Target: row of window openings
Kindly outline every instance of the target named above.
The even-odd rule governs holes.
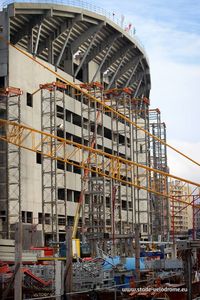
[[[33,212],[29,211],[22,211],[22,223],[33,224]],[[45,213],[44,216],[44,223],[47,224],[51,224],[51,215],[49,213]],[[3,210],[1,211],[0,212],[0,217],[3,222],[6,222],[7,216],[6,217],[6,212],[7,211]],[[64,218],[65,219],[64,215],[59,215],[58,218],[58,223],[61,223],[58,225],[64,225],[63,222]],[[43,215],[42,213],[38,213],[38,223],[42,225]],[[74,217],[68,216],[67,215],[68,223],[70,222],[71,226],[73,223],[69,221],[73,221]]]
[[[32,224],[33,222],[33,213],[28,211],[22,211],[22,223],[28,223]],[[51,220],[52,218],[50,214],[49,213],[45,213],[44,216],[44,222],[46,225],[50,225],[51,224]],[[66,220],[64,215],[58,215],[58,225],[66,225]],[[43,214],[39,212],[38,215],[38,224],[42,224],[43,222]],[[74,217],[68,216],[67,215],[67,220],[69,225],[73,225],[74,219]]]
[[[78,191],[67,189],[66,192],[67,201],[74,202],[79,202],[80,195],[80,191]],[[28,223],[32,223],[32,219],[33,217],[32,212],[24,211],[22,211],[22,222]],[[65,200],[65,189],[63,188],[59,188],[58,191],[58,200]],[[6,218],[6,211],[0,211],[0,217],[4,218],[5,216]],[[85,199],[86,204],[89,203],[89,198],[86,194]]]
[[[33,222],[33,212],[27,211],[22,211],[22,223],[32,224]],[[80,196],[80,192],[69,190],[67,190],[68,200],[68,201],[72,201],[73,197],[75,202],[78,202]],[[44,216],[44,222],[45,224],[50,225],[51,223],[51,216],[49,213],[45,213]],[[65,223],[65,219],[64,215],[58,215],[58,225],[64,225]],[[1,211],[0,214],[0,216],[3,222],[7,221],[6,220],[6,211]],[[42,213],[38,213],[38,224],[42,224],[43,219],[43,215]],[[106,197],[106,207],[109,208],[111,207],[110,198],[108,197]],[[59,189],[58,191],[58,195],[63,201],[63,189]],[[122,209],[125,210],[127,209],[127,201],[123,201],[122,199]],[[85,200],[86,204],[89,204],[89,198],[86,194]],[[129,210],[132,210],[132,203],[130,202],[128,202]],[[67,216],[69,224],[70,218],[73,219],[74,217]],[[73,195],[74,192],[74,197]]]
[[[72,122],[73,124],[78,126],[81,127],[83,126],[86,130],[87,128],[88,127],[81,123],[83,122],[82,121],[81,116],[66,109],[65,111],[65,115],[66,121]],[[104,128],[104,137],[109,139],[111,140],[113,139],[111,130],[107,128]],[[33,107],[33,100],[32,95],[33,94],[27,93],[27,106],[32,107]],[[63,113],[63,109],[62,107],[57,105],[57,117],[61,118],[62,119],[64,118]],[[119,134],[114,137],[118,140],[120,144],[125,144],[125,138],[124,136]],[[58,130],[58,136],[63,137],[64,137],[63,131],[62,130]],[[90,126],[90,131],[93,132],[95,131],[95,126],[94,124]],[[73,141],[80,143],[82,142],[81,138],[76,137],[76,140]],[[66,133],[66,138],[71,140],[72,135]],[[97,133],[100,135],[102,135],[102,129],[100,128],[96,129],[100,132]],[[127,144],[130,144],[130,140],[131,139],[127,138]],[[84,118],[83,123],[87,122],[87,119]],[[88,140],[87,142],[86,140],[84,144],[88,145]]]
[[[71,122],[75,125],[80,126],[78,127],[82,127],[85,129],[89,129],[87,128],[88,120],[85,118],[83,118],[83,125],[81,116],[77,114],[66,109],[65,112],[65,117],[66,121]],[[102,135],[106,138],[111,140],[114,139],[120,143],[118,144],[125,144],[125,136],[118,134],[112,135],[112,131],[109,129],[105,127],[102,130],[102,127],[98,127],[97,129],[97,133],[100,135]],[[57,105],[57,117],[61,118],[62,119],[64,118],[63,113],[63,109],[62,107]],[[95,125],[93,122],[90,126],[89,130],[92,132],[96,131],[95,130]],[[127,139],[127,143],[129,146],[130,142],[130,140],[128,137]],[[61,132],[57,134],[61,134],[63,138],[63,132]]]
[[[27,211],[22,211],[22,223],[33,224],[33,212]],[[48,213],[45,213],[44,216],[44,223],[48,225],[52,224],[51,223],[52,216]],[[58,225],[65,225],[66,223],[66,221],[64,215],[58,215]],[[4,210],[2,211],[0,211],[0,217],[3,222],[7,221],[6,220],[6,211]],[[67,221],[69,225],[73,225],[74,219],[75,218],[71,216],[67,216]],[[43,214],[39,212],[38,215],[38,224],[42,224],[43,222]]]
[[[81,163],[71,160],[69,160],[69,163],[66,163],[66,171],[71,172],[77,174],[81,174]],[[57,161],[56,164],[57,164],[57,168],[61,170],[65,170],[65,163],[61,161]],[[43,163],[42,162],[42,156],[40,152],[37,152],[36,155],[36,162],[39,164]],[[131,182],[132,181],[130,177],[122,176],[121,174],[121,179]],[[97,173],[96,174],[95,169],[94,167],[94,172],[91,172],[91,176],[94,177],[96,177]],[[109,171],[107,170],[105,170],[104,173],[108,175],[109,175]],[[121,185],[126,186],[126,184],[122,185],[124,184]],[[98,176],[100,176],[99,174]]]
[[[66,120],[73,123],[75,125],[82,127],[82,125],[81,116],[66,109]],[[72,140],[80,144],[82,143],[82,139],[80,137],[70,134],[66,131],[66,139]],[[104,137],[111,140],[113,139],[112,132],[111,130],[105,127],[104,128]],[[125,138],[124,136],[120,134],[116,134],[114,139],[118,140],[119,144],[125,145]],[[28,93],[27,94],[27,106],[33,107],[33,101],[32,94]],[[63,119],[63,108],[59,106],[57,106],[57,117]],[[62,130],[58,130],[57,135],[60,137],[64,137],[64,134]],[[105,148],[105,152],[112,154],[112,152],[109,148]],[[144,145],[140,144],[140,153],[144,152],[143,151],[143,146]],[[90,129],[91,132],[94,132],[95,128],[94,124]],[[87,140],[84,140],[84,145],[88,146],[89,144]],[[127,145],[130,145],[130,140],[131,139],[127,138]],[[102,135],[102,132],[101,127],[98,133],[98,134]],[[84,117],[84,122],[88,121]],[[101,147],[103,146],[99,145],[99,149],[103,148]],[[120,155],[124,156],[124,153]]]
[[[67,201],[72,201],[77,202],[79,201],[80,193],[80,192],[72,190],[67,189],[66,192],[66,196],[65,193],[65,189],[63,188],[59,188],[58,191],[58,199],[61,200],[65,200],[65,197],[67,197]],[[122,209],[125,210],[127,209],[127,202],[128,204],[128,209],[132,210],[133,206],[132,207],[132,202],[128,201],[128,202],[125,200],[123,200],[121,201]],[[106,197],[106,207],[109,208],[111,207],[111,202],[110,197]],[[89,205],[90,199],[89,195],[85,195],[85,203]],[[93,196],[94,198],[95,201],[95,196]],[[103,196],[102,199],[103,201]]]
[[[66,165],[66,171],[78,174],[81,174],[81,170],[80,163],[75,161],[69,160],[69,164],[68,162]],[[61,161],[58,161],[56,162],[57,166],[58,169],[65,170],[65,163]],[[42,156],[40,152],[37,152],[36,155],[36,162],[39,164],[43,163],[42,162]],[[71,165],[70,162],[72,163]],[[77,165],[72,165],[75,164]]]
[[[65,112],[65,117],[66,121],[72,122],[70,121],[73,120],[73,124],[77,125],[78,126],[82,126],[81,123],[81,117],[78,115],[74,113],[73,113],[66,109]],[[32,94],[27,92],[26,95],[26,102],[27,106],[32,107],[33,107],[33,96]],[[64,117],[63,109],[62,107],[57,105],[57,117],[61,118],[62,120]],[[118,117],[118,121],[124,124],[125,122],[125,120]],[[111,116],[111,112],[107,112],[106,115]],[[95,107],[94,103],[92,103],[93,108]],[[87,119],[84,119],[84,123],[86,120]],[[78,100],[77,98],[76,100]]]

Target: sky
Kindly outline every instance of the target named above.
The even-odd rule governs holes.
[[[168,143],[174,146],[195,160],[200,162],[200,131],[199,127],[200,119],[200,0],[161,0],[113,0],[109,1],[103,0],[96,0],[92,2],[108,11],[113,12],[121,18],[122,14],[125,18],[125,22],[132,23],[136,30],[136,34],[142,42],[149,58],[152,86],[150,97],[151,103],[151,108],[159,108],[161,111],[162,121],[166,123],[167,129],[167,137]],[[171,173],[200,183],[200,167],[195,165],[171,151],[168,151],[168,160]]]
[[[87,0],[87,2],[102,8],[108,12],[113,13],[120,18],[123,14],[125,23],[131,23],[136,30],[136,34],[142,42],[149,57],[152,87],[150,96],[151,104],[151,108],[160,108],[162,115],[162,121],[166,123],[167,129],[167,137],[168,143],[174,146],[195,160],[200,162],[200,132],[199,128],[200,118],[200,0],[108,0]],[[200,183],[200,167],[195,165],[171,151],[168,151],[168,160],[171,173]]]

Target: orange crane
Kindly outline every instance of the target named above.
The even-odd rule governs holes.
[[[130,186],[133,186],[142,190],[145,190],[151,193],[157,194],[164,197],[175,200],[175,201],[191,205],[194,203],[189,203],[185,201],[178,198],[171,197],[170,194],[164,194],[156,191],[150,188],[140,185],[136,181],[131,182],[127,180],[124,175],[124,166],[127,165],[130,173],[136,167],[147,170],[152,172],[156,172],[168,178],[172,178],[180,181],[184,183],[185,182],[193,186],[200,188],[200,184],[171,174],[166,172],[143,165],[105,152],[99,149],[95,149],[75,142],[70,140],[59,137],[18,123],[1,119],[0,120],[0,128],[2,127],[7,130],[5,135],[0,135],[0,140],[7,142],[25,149],[36,153],[39,152],[43,155],[51,158],[55,160],[64,162],[75,166],[98,174],[114,180],[119,181]],[[72,146],[76,149],[83,149],[88,152],[88,157],[93,154],[93,156],[104,157],[106,161],[106,165],[108,166],[109,172],[104,172],[104,174],[98,165],[94,168],[90,168],[87,163],[78,164],[70,159],[67,158],[72,156],[71,147]],[[56,151],[52,154],[51,143],[51,139],[57,140],[57,147]],[[42,140],[49,143],[44,152],[41,153],[40,149]],[[61,151],[63,151],[63,157],[60,156]],[[200,208],[200,205],[195,205],[195,207]],[[116,164],[117,166],[117,173],[116,170]]]

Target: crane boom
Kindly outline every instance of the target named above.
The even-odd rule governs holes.
[[[38,152],[47,157],[76,166],[76,167],[99,174],[99,176],[104,176],[109,179],[113,179],[127,185],[136,187],[137,188],[175,201],[191,205],[194,205],[178,198],[172,197],[168,194],[162,193],[159,192],[141,185],[135,181],[131,182],[125,178],[125,167],[128,167],[128,173],[134,172],[136,167],[137,168],[151,172],[155,172],[161,174],[166,177],[178,180],[200,188],[200,184],[165,172],[160,170],[136,163],[136,162],[127,160],[123,158],[112,155],[101,150],[92,148],[51,134],[14,122],[0,119],[0,128],[4,128],[3,133],[6,128],[6,135],[0,134],[0,140],[7,142],[33,152],[38,153]],[[72,162],[74,150],[78,150],[84,149],[91,161],[98,161],[99,162],[96,167],[91,169],[83,158],[81,165],[73,161]],[[56,150],[52,151],[51,147],[53,139],[57,140],[57,145]],[[106,171],[104,174],[101,169],[101,163],[103,157],[106,167]],[[41,153],[41,147],[42,142],[46,143],[45,151]],[[199,204],[194,207],[200,208]]]

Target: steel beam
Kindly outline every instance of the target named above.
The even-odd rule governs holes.
[[[92,82],[94,82],[98,73],[100,72],[103,65],[107,57],[110,52],[111,48],[112,50],[112,45],[111,43],[110,47],[108,47],[107,51],[104,56],[102,60],[95,73],[92,79]]]
[[[110,59],[106,60],[103,66],[102,67],[102,72],[104,72],[115,62],[119,59],[119,57],[125,56],[123,55],[127,53],[127,51],[128,51],[133,48],[133,45],[128,45],[126,46],[115,53]]]
[[[116,81],[117,80],[122,76],[128,71],[132,68],[139,64],[140,61],[143,56],[142,54],[140,55],[139,55],[133,58],[133,60],[130,60],[118,73],[116,77]]]
[[[22,29],[18,31],[18,32],[14,37],[12,40],[13,45],[14,44],[17,44],[23,37],[28,35],[33,28],[37,25],[41,24],[41,23],[44,19],[47,16],[45,15],[41,15],[39,16],[35,16],[32,18],[31,19],[28,23],[25,23]]]
[[[137,97],[140,98],[142,98],[142,95],[145,95],[146,97],[146,93],[147,87],[144,85],[140,85],[140,87],[137,93]]]
[[[40,45],[38,49],[38,53],[40,54],[41,53],[48,47],[48,42],[50,38],[52,41],[53,42],[70,27],[68,27],[68,22],[65,21],[53,31],[50,34]]]
[[[142,82],[144,74],[143,76],[142,74],[141,78],[138,83],[134,94],[134,98],[137,97],[138,92]]]
[[[83,21],[87,22],[91,24],[98,25],[98,21],[97,20],[92,18],[85,15],[83,15]]]
[[[142,85],[139,90],[138,93],[138,97],[139,97],[143,94],[147,97],[149,97],[150,88],[150,84],[146,84],[148,85]]]
[[[126,55],[123,57],[122,57],[120,62],[118,66],[111,79],[108,85],[107,89],[110,89],[115,79],[118,72],[121,67],[121,66],[124,61]]]
[[[116,33],[112,35],[107,39],[106,39],[101,43],[97,45],[98,46],[94,48],[91,54],[89,54],[86,60],[86,63],[88,63],[92,60],[101,52],[106,49],[106,47],[113,45],[113,44],[116,40],[122,36],[122,34],[118,33]]]
[[[74,77],[76,77],[82,66],[85,61],[86,58],[95,40],[98,33],[98,30],[93,36],[89,45],[86,51],[85,52],[83,57],[74,75]]]
[[[133,76],[129,83],[129,86],[132,86],[135,82],[139,80],[144,76],[144,72],[142,71],[139,72]]]
[[[73,25],[69,30],[65,41],[62,48],[58,58],[55,65],[56,67],[60,64],[61,58],[62,60],[63,54],[64,52],[70,37],[73,27]]]
[[[133,77],[140,62],[140,59],[135,65],[132,71],[131,75],[127,81],[125,85],[125,87],[128,87],[129,86],[131,81]]]
[[[36,56],[38,48],[40,37],[42,25],[41,23],[38,28],[36,40],[35,46],[34,50],[33,55]]]
[[[83,44],[85,42],[92,36],[94,36],[94,34],[97,34],[101,29],[104,25],[104,22],[100,22],[98,25],[90,27],[82,34],[80,34],[80,36],[73,42],[72,42],[70,46],[73,53],[74,53],[78,50],[79,46]]]
[[[49,36],[41,43],[38,49],[38,52],[39,54],[43,52],[48,46],[49,37],[52,41],[53,42],[55,42],[59,37],[73,26],[74,26],[76,22],[78,22],[82,20],[82,14],[78,14],[76,17],[68,22],[66,21],[62,22],[55,30],[51,32]]]

